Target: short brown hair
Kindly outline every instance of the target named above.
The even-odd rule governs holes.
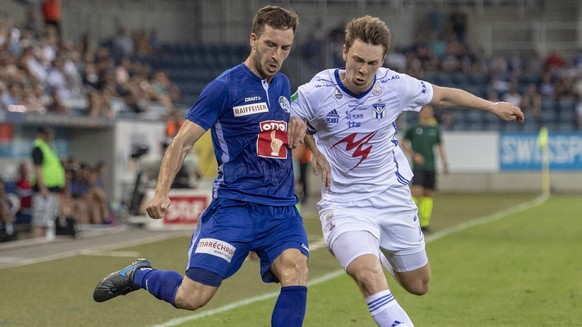
[[[377,45],[381,45],[384,50],[384,55],[386,55],[391,45],[391,32],[385,23],[377,17],[376,18],[368,15],[354,19],[347,24],[344,46],[348,51],[357,38],[368,44]]]
[[[299,17],[293,10],[275,6],[265,6],[258,11],[253,20],[251,32],[259,36],[264,30],[264,26],[267,25],[275,29],[284,30],[291,28],[293,29],[293,33],[295,33],[299,21]]]

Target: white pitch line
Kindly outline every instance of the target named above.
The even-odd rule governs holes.
[[[498,220],[509,215],[535,207],[542,204],[549,199],[549,195],[542,195],[532,200],[498,212],[475,219],[466,222],[443,230],[426,237],[426,244],[444,237],[467,229],[471,227]],[[198,319],[220,313],[257,302],[273,298],[278,296],[280,292],[272,292],[231,303],[221,307],[191,315],[173,319],[161,324],[152,327],[173,327],[189,321]],[[322,283],[340,276],[344,274],[343,269],[338,269],[317,278],[315,278],[308,282],[308,286],[313,286]],[[321,240],[317,242],[317,249],[324,247]],[[309,247],[312,252],[314,250],[313,245]]]

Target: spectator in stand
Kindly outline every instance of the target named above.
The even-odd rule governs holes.
[[[184,114],[178,109],[174,108],[171,112],[168,118],[167,118],[165,130],[165,135],[166,139],[175,137],[179,129],[180,129],[184,122],[185,118],[184,119]]]
[[[42,7],[42,11],[44,19],[46,25],[55,26],[56,30],[59,35],[61,34],[61,0],[43,0]]]
[[[35,7],[29,7],[26,12],[26,21],[24,27],[28,30],[34,33],[35,38],[39,38],[42,34],[44,29],[44,25],[39,19],[37,12],[34,8]]]
[[[16,219],[12,209],[12,205],[9,200],[6,193],[4,181],[0,180],[0,242],[5,241],[11,240],[15,239],[15,233],[13,224],[15,223]]]
[[[32,186],[30,179],[31,177],[29,164],[25,161],[20,161],[18,168],[18,178],[16,183],[17,191],[20,201],[20,207],[17,216],[22,216],[27,218],[31,216],[32,212],[32,197],[33,193]],[[27,221],[29,219],[24,219]]]
[[[87,166],[86,170],[87,184],[88,188],[83,197],[83,199],[87,205],[90,222],[94,224],[103,224],[109,222],[109,214],[108,199],[105,192],[98,184],[98,177],[99,177],[95,168]]]
[[[545,61],[544,65],[544,69],[547,71],[553,71],[554,69],[558,69],[564,67],[566,63],[564,59],[557,49],[554,49],[548,56]]]
[[[516,106],[516,107],[520,107],[522,99],[522,95],[518,92],[516,83],[512,83],[512,84],[508,92],[505,93],[502,98],[504,102],[508,102]]]
[[[63,99],[57,89],[52,89],[49,96],[50,100],[48,104],[47,102],[46,108],[46,112],[54,114],[67,114],[69,111],[65,104],[64,103]]]
[[[466,13],[462,10],[459,4],[453,3],[451,6],[451,10],[449,14],[448,21],[450,31],[455,35],[457,41],[462,44],[466,44],[466,38],[468,22],[468,17]]]
[[[151,82],[151,90],[152,96],[151,100],[161,102],[169,111],[175,105],[172,105],[180,100],[180,95],[178,87],[173,83],[170,80],[166,71],[162,70],[158,70],[154,72]]]
[[[551,98],[554,96],[555,92],[555,86],[554,75],[551,71],[547,70],[543,73],[540,84],[539,88],[539,91],[543,98]]]
[[[542,109],[542,97],[537,88],[536,84],[531,83],[527,85],[526,90],[522,98],[521,103],[521,107],[525,114],[529,116],[537,123],[541,123]]]

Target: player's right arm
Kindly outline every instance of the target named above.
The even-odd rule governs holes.
[[[159,219],[163,217],[170,204],[169,193],[172,184],[177,173],[181,167],[186,157],[191,151],[194,144],[205,132],[205,129],[190,120],[186,120],[180,129],[170,145],[167,149],[162,160],[154,195],[147,205],[146,210],[149,216],[154,219]]]

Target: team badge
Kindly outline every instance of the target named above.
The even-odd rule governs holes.
[[[288,144],[287,131],[287,123],[284,121],[265,121],[260,123],[260,132],[257,141],[257,152],[258,156],[262,157],[278,159],[287,159],[287,149],[286,145]]]
[[[290,113],[290,104],[287,98],[283,96],[280,96],[279,98],[279,102],[280,106],[286,113]]]
[[[379,96],[382,92],[382,90],[380,86],[376,84],[373,89],[372,92],[373,95],[375,96]]]
[[[373,106],[374,118],[379,119],[380,119],[384,118],[385,110],[385,104],[383,103],[375,103],[377,104],[373,104]]]
[[[334,90],[334,92],[335,98],[339,100],[339,99],[343,98],[343,94],[339,88],[337,86]]]

